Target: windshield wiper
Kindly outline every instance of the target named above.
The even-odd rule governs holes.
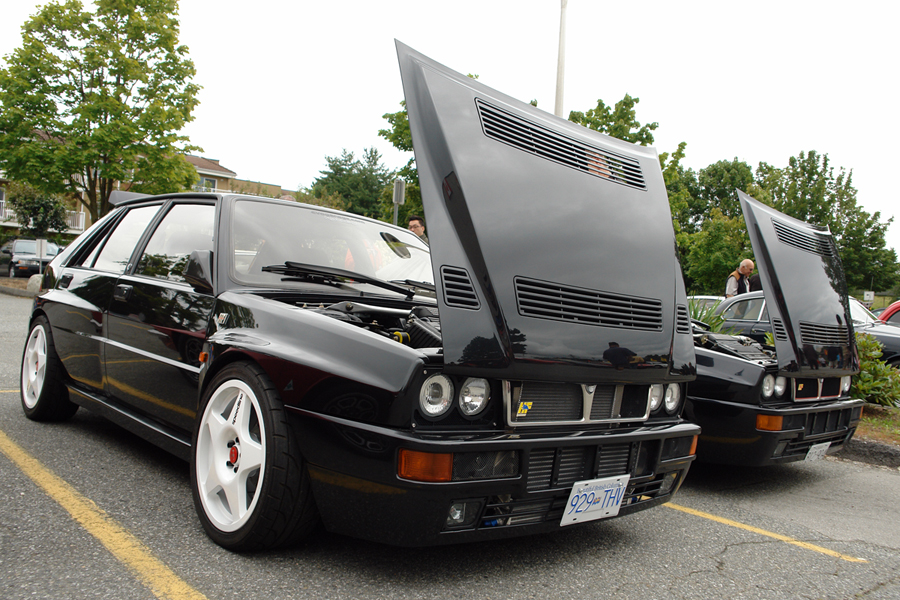
[[[401,284],[415,288],[423,289],[434,292],[436,289],[434,284],[427,282],[408,279],[402,280],[390,280],[390,283],[394,283]]]
[[[407,299],[413,298],[414,292],[408,288],[352,271],[302,263],[287,261],[281,265],[271,265],[262,267],[261,271],[266,272],[281,273],[289,276],[289,280],[295,278],[316,283],[330,284],[339,283],[345,280],[351,280],[355,282],[368,284],[405,295]]]

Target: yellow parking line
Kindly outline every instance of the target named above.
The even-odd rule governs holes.
[[[58,503],[83,527],[98,540],[119,560],[135,573],[139,580],[159,598],[169,600],[200,600],[206,597],[190,586],[153,555],[149,548],[109,516],[92,501],[82,495],[66,482],[56,475],[0,431],[0,449],[14,464],[49,496]]]
[[[850,562],[857,562],[866,563],[867,560],[850,556],[819,546],[805,542],[786,536],[765,530],[728,519],[700,511],[675,504],[670,502],[664,505],[673,509],[720,523],[772,538],[810,550],[811,550]]]
[[[18,390],[0,390],[0,393],[17,393],[20,391]]]

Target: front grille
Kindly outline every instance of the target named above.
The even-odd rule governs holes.
[[[483,130],[487,137],[533,155],[605,180],[641,190],[646,190],[646,185],[640,164],[637,160],[595,147],[561,134],[479,100],[476,100]]]
[[[662,331],[662,304],[660,300],[635,297],[593,290],[521,277],[515,277],[515,290],[519,313],[523,316],[589,325],[656,331]]]
[[[848,344],[849,340],[849,332],[847,327],[842,325],[826,325],[800,321],[801,343],[816,346],[843,346]]]
[[[777,219],[772,218],[772,221],[778,240],[786,244],[807,252],[813,253],[825,257],[832,257],[834,254],[834,247],[832,239],[830,235],[827,231],[820,234],[814,232],[802,230]]]
[[[794,399],[798,401],[810,401],[822,399],[830,399],[840,397],[840,378],[793,378],[794,394]]]
[[[830,441],[831,447],[835,447],[843,445],[849,435],[849,430],[829,434],[824,436],[820,436],[813,439],[803,439],[790,442],[784,452],[782,456],[791,456],[806,455],[813,445]]]
[[[532,450],[528,460],[527,483],[526,488],[528,492],[532,492],[571,487],[577,481],[624,474],[629,473],[629,461],[632,450],[632,444],[612,444],[601,446],[554,448],[544,448]]]
[[[649,414],[649,384],[623,385],[583,385],[548,382],[516,381],[504,381],[504,403],[507,414],[507,423],[512,426],[530,426],[560,424],[584,424],[589,423],[604,424],[645,421]]]

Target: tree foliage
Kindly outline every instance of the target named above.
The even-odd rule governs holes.
[[[151,193],[174,191],[190,186],[197,174],[181,155],[186,151],[199,149],[188,145],[188,138],[177,134],[192,117],[199,87],[190,81],[196,72],[185,47],[178,44],[177,0],[94,0],[95,13],[87,11],[78,0],[46,4],[22,26],[22,45],[6,58],[7,66],[0,73],[0,166],[10,179],[23,181],[49,193],[78,193],[94,221],[111,209],[107,198],[120,182],[132,182],[130,190]]]
[[[15,211],[20,233],[26,237],[47,238],[50,232],[62,233],[68,229],[66,218],[67,214],[63,198],[59,196],[40,191],[29,185],[11,181],[7,189],[8,194],[7,201],[8,206]]]
[[[339,157],[326,157],[327,169],[320,171],[321,176],[314,181],[310,191],[313,196],[320,198],[337,195],[347,202],[346,211],[377,219],[381,212],[379,200],[385,187],[390,185],[395,173],[380,163],[381,156],[375,148],[364,149],[362,159],[355,159],[354,154],[345,149]]]
[[[596,107],[585,112],[571,111],[569,117],[570,121],[622,140],[642,145],[652,144],[654,140],[652,133],[658,126],[657,121],[643,126],[637,121],[635,107],[639,102],[639,98],[633,98],[627,93],[623,99],[617,102],[613,108],[606,105],[602,100],[598,99]]]
[[[411,156],[406,164],[396,174],[406,182],[404,204],[398,207],[398,224],[403,225],[407,223],[410,215],[424,215],[420,185],[414,156]],[[405,101],[401,101],[402,109],[395,113],[387,113],[382,116],[390,124],[390,128],[378,130],[378,135],[391,143],[394,147],[403,152],[413,152],[413,145]],[[384,189],[380,199],[381,219],[390,222],[393,217],[393,199],[392,188]]]

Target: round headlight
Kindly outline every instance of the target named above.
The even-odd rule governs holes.
[[[841,379],[841,390],[843,394],[849,392],[851,385],[851,376],[843,376]]]
[[[443,415],[450,407],[452,403],[453,393],[453,386],[451,381],[447,376],[440,374],[436,374],[427,378],[423,384],[420,392],[419,405],[424,414],[430,417],[437,417]]]
[[[662,403],[664,395],[664,384],[651,384],[648,395],[651,413],[658,410]]]
[[[681,391],[679,384],[671,383],[666,387],[664,399],[665,410],[670,414],[675,414],[680,407]]]
[[[774,393],[780,397],[784,395],[786,391],[787,385],[787,379],[784,377],[776,377],[774,385]]]
[[[770,374],[766,374],[764,378],[762,384],[762,393],[765,398],[770,398],[774,393],[776,384],[776,380],[774,376]]]
[[[464,383],[460,391],[459,398],[459,406],[464,415],[469,416],[473,416],[481,412],[487,404],[490,396],[490,388],[487,380],[479,378],[469,378]]]

